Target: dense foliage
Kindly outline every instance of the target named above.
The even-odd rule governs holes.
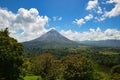
[[[5,30],[1,30],[0,33],[0,80],[16,80],[21,79],[21,69],[23,62],[23,46],[19,43],[13,38],[9,37],[9,33],[7,27]]]
[[[117,66],[112,67],[111,72],[111,79],[114,80],[120,80],[120,65],[115,65]]]
[[[62,65],[59,61],[59,60],[56,59],[53,55],[49,54],[41,54],[43,55],[36,56],[32,58],[32,72],[36,75],[40,75],[43,79],[44,80],[54,80],[58,77],[57,76],[61,75],[62,69]]]
[[[65,47],[67,46],[66,44],[63,48],[62,46],[58,48],[59,47],[53,46],[56,48],[51,47],[51,48],[47,46],[43,47],[40,46],[36,48],[32,46],[29,48],[24,48],[25,52],[24,56],[23,53],[23,46],[19,43],[13,38],[9,36],[9,33],[7,27],[5,30],[1,30],[0,33],[0,80],[22,80],[23,76],[27,76],[23,78],[26,80],[34,79],[37,80],[70,80],[120,80],[120,47],[100,47],[82,46],[84,45],[77,46],[73,46]]]
[[[33,57],[32,60],[32,70],[35,75],[40,75],[43,79],[44,80],[54,80],[58,79],[73,80],[84,80],[88,79],[89,80],[93,80],[93,77],[94,69],[93,65],[91,61],[84,57],[79,55],[79,54],[70,55],[65,57],[65,56],[60,59],[59,60],[54,57],[53,55],[49,54],[41,54],[41,55]]]
[[[93,80],[94,78],[93,77],[94,69],[93,65],[91,61],[84,57],[79,55],[80,54],[75,54],[73,55],[69,55],[63,58],[62,61],[63,62],[65,66],[64,77],[65,80]]]
[[[97,47],[83,46],[79,46],[81,47],[61,48],[54,49],[46,48],[41,48],[36,50],[41,51],[40,53],[49,53],[53,54],[56,58],[55,59],[57,58],[57,60],[61,60],[58,62],[62,62],[61,61],[63,62],[61,59],[66,58],[66,59],[69,57],[66,55],[70,55],[70,54],[74,55],[78,54],[82,56],[87,58],[87,60],[91,62],[91,59],[94,64],[92,64],[93,67],[95,71],[93,75],[93,77],[92,76],[91,74],[91,79],[92,79],[94,76],[95,80],[102,80],[100,79],[106,80],[110,80],[110,75],[112,80],[117,80],[114,78],[117,78],[119,80],[118,77],[119,79],[119,74],[117,73],[116,75],[116,73],[112,75],[110,73],[111,68],[115,66],[120,64],[120,48],[118,47],[113,48],[107,47]],[[64,65],[64,67],[62,67],[63,76],[62,74],[59,74],[65,78],[65,74],[66,76],[68,75],[64,73],[65,71],[66,70],[67,70],[65,66],[64,63],[61,64]],[[70,64],[73,62],[77,63],[77,60],[74,61],[74,56],[72,59],[72,57],[68,59],[67,62],[68,60]],[[36,55],[41,55],[37,53],[33,54],[31,53],[26,56],[30,58],[33,56]],[[72,69],[74,68],[69,68],[68,71]],[[83,64],[82,66],[86,69]],[[92,65],[90,64],[92,63],[88,64],[88,65]],[[32,48],[31,51],[32,53]],[[79,58],[78,60],[80,60]],[[83,61],[82,63],[84,63]],[[34,52],[34,49],[33,50]]]

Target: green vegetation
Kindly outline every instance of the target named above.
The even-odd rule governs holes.
[[[120,54],[120,53],[109,51],[101,51],[100,53],[105,55],[109,55]]]
[[[55,57],[53,55],[49,54],[41,54],[43,55],[36,56],[32,58],[32,72],[36,75],[37,75],[41,76],[43,80],[55,80],[58,76],[62,74],[63,70],[63,66],[60,62],[59,60],[55,59]]]
[[[94,79],[93,75],[94,71],[94,69],[93,65],[91,61],[84,57],[79,55],[80,54],[75,54],[73,55],[69,55],[63,58],[62,57],[62,62],[63,62],[65,66],[64,77],[65,80],[93,80]]]
[[[24,80],[42,80],[40,76],[26,76],[25,75]]]
[[[120,80],[120,48],[118,47],[113,48],[107,47],[101,47],[81,46],[81,44],[78,48],[78,46],[62,48],[63,47],[57,48],[53,48],[51,49],[46,47],[42,48],[41,47],[37,48],[33,48],[31,47],[28,49],[24,51],[23,48],[24,47],[13,38],[9,36],[9,33],[7,27],[5,30],[1,30],[0,33],[0,80]],[[38,51],[37,53],[35,52]]]
[[[9,37],[9,33],[7,27],[5,30],[1,30],[0,33],[0,80],[15,80],[22,79],[22,65],[24,61],[23,60],[23,46],[19,43],[13,38]]]
[[[111,72],[111,79],[114,80],[120,80],[120,65],[115,65],[117,66],[112,67]]]
[[[120,74],[120,65],[118,65],[114,66],[111,70],[112,75],[113,74],[116,73]]]

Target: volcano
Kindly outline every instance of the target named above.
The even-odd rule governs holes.
[[[76,46],[78,43],[69,39],[62,35],[54,29],[51,29],[51,30],[47,32],[41,36],[33,40],[21,43],[25,46],[24,47],[28,48],[30,47],[39,48],[37,47],[43,48],[47,48],[45,47],[49,48],[53,48],[66,47]]]

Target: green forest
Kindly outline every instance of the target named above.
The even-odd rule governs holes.
[[[9,34],[8,28],[0,30],[0,80],[120,80],[120,47],[103,47],[89,46],[81,45],[77,47],[59,48],[55,48],[51,49],[46,47],[44,48],[35,48],[35,49],[31,47],[29,48],[24,48],[24,46],[15,39],[9,36],[10,32]]]

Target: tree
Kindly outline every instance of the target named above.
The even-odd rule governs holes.
[[[31,73],[31,68],[32,70],[31,65],[31,63],[29,58],[24,58],[24,62],[22,66],[22,75],[26,76],[24,75],[30,75]]]
[[[64,77],[65,80],[93,80],[93,75],[94,71],[93,66],[91,62],[91,61],[84,57],[79,55],[80,54],[71,54],[73,55],[69,55],[63,58],[62,57],[62,62],[63,62],[65,66]]]
[[[111,79],[114,80],[120,80],[120,65],[115,65],[117,66],[112,67],[111,72]]]
[[[48,53],[43,53],[45,54],[42,54],[32,58],[33,62],[32,60],[32,72],[36,75],[37,75],[41,76],[43,80],[56,80],[56,78],[61,78],[63,70],[62,66],[63,68],[63,66],[59,60],[58,60],[52,55]]]
[[[17,80],[21,78],[21,69],[23,62],[23,55],[22,57],[23,53],[23,46],[21,44],[17,42],[17,40],[11,37],[9,37],[9,32],[7,27],[5,30],[1,30],[0,33],[0,80]]]
[[[120,65],[115,65],[117,66],[112,67],[111,72],[112,74],[117,73],[119,73],[120,75]]]

